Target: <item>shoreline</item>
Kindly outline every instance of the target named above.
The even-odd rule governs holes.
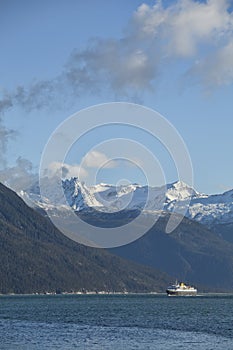
[[[9,296],[15,297],[19,296],[23,297],[42,296],[130,296],[134,295],[138,296],[142,295],[147,296],[167,296],[167,292],[108,292],[102,291],[98,292],[92,291],[88,291],[86,292],[67,292],[57,293],[53,292],[37,293],[12,293],[0,294],[0,297],[11,297]],[[195,297],[218,296],[233,296],[233,291],[231,292],[202,292],[198,293]]]

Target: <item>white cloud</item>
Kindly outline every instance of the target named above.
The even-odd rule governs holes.
[[[218,66],[204,72],[206,82],[208,79],[219,86],[224,83],[233,83],[232,74],[226,80],[226,70],[223,66],[227,60],[227,66],[231,68],[232,63],[221,56],[225,56],[225,51],[230,51],[229,47],[233,34],[233,12],[227,9],[233,2],[229,0],[208,0],[204,1],[190,0],[178,0],[165,7],[163,0],[157,0],[153,6],[143,4],[135,11],[121,39],[112,38],[104,39],[98,38],[91,40],[83,50],[74,50],[60,75],[51,80],[37,81],[27,88],[20,86],[11,94],[6,92],[0,102],[0,110],[5,110],[17,103],[26,109],[45,108],[50,105],[56,105],[60,99],[61,104],[73,102],[63,96],[71,96],[71,100],[75,97],[85,94],[94,94],[104,92],[105,96],[110,93],[122,99],[142,98],[144,93],[153,89],[166,69],[175,69],[177,63],[189,68],[195,65],[195,61],[204,62],[200,64],[206,65],[217,60]],[[218,68],[218,79],[213,79],[213,75]],[[198,74],[199,70],[193,70]]]
[[[21,157],[18,157],[14,166],[10,167],[6,167],[4,170],[0,171],[0,181],[9,187],[16,191],[17,191],[28,188],[35,183],[38,177],[34,172],[33,166],[31,162],[28,160]]]
[[[157,49],[157,66],[161,65],[165,66],[170,62],[175,62],[178,60],[186,60],[191,67],[185,75],[186,77],[190,76],[200,83],[204,85],[212,88],[227,84],[232,84],[233,80],[232,38],[233,34],[233,13],[228,10],[230,3],[228,0],[209,0],[202,2],[191,0],[179,0],[172,5],[164,7],[162,1],[158,1],[155,5],[151,7],[145,4],[141,5],[135,13],[133,19],[132,23],[134,34],[138,41],[148,42],[147,48],[154,44]]]
[[[77,164],[72,165],[65,163],[56,162],[52,162],[48,167],[44,175],[50,178],[58,176],[60,177],[61,172],[62,170],[62,178],[80,177],[84,178],[88,175],[85,169],[81,167]]]
[[[82,166],[82,168],[103,168],[101,167],[108,168],[113,168],[117,167],[117,161],[113,160],[112,159],[107,157],[107,155],[101,152],[97,151],[89,151],[82,160],[81,164]]]
[[[84,156],[80,164],[70,164],[58,162],[52,162],[45,171],[44,176],[49,178],[58,177],[60,178],[62,173],[62,179],[76,177],[80,179],[84,179],[88,177],[89,173],[89,168],[98,168],[102,167],[107,168],[115,168],[117,165],[117,161],[109,159],[104,153],[96,151],[92,151],[87,153],[85,157]]]
[[[196,62],[189,72],[189,76],[198,83],[202,83],[205,87],[208,92],[215,86],[230,85],[233,81],[233,40],[227,44],[227,45],[220,49],[218,51],[215,55],[211,55],[200,61]]]
[[[68,86],[71,86],[74,93],[79,94],[88,90],[92,92],[101,91],[104,87],[122,97],[140,97],[147,90],[152,90],[156,80],[161,77],[161,72],[172,64],[182,60],[190,66],[194,66],[196,61],[207,62],[216,59],[218,60],[219,84],[216,80],[217,85],[225,84],[225,59],[218,58],[222,51],[227,50],[233,34],[233,13],[228,11],[230,0],[208,0],[204,2],[192,0],[178,0],[166,7],[162,0],[157,0],[153,6],[143,4],[135,11],[122,39],[98,39],[92,40],[85,50],[75,50],[69,60],[64,71],[63,78]],[[208,69],[205,74],[207,80],[209,75],[212,80],[213,70]],[[230,75],[228,82],[233,80]],[[232,64],[228,61],[228,67]]]
[[[162,6],[162,1],[151,7],[144,4],[140,6],[134,15],[134,30],[138,33],[137,38],[150,39],[153,43],[153,40],[159,41],[161,38],[160,47],[164,54],[173,57],[175,56],[180,57],[192,56],[196,54],[200,45],[204,43],[208,45],[214,45],[224,37],[232,33],[233,27],[233,20],[232,15],[228,11],[228,0],[210,0],[205,3],[192,0],[181,0],[166,8]]]

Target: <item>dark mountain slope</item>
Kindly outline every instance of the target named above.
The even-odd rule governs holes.
[[[170,234],[165,234],[165,229],[169,214],[164,217],[161,217],[151,230],[137,241],[122,247],[111,249],[110,251],[136,262],[160,269],[179,279],[191,282],[195,284],[207,286],[213,290],[224,290],[233,291],[233,244],[226,241],[215,233],[208,230],[205,226],[185,218],[176,230]]]
[[[85,289],[89,290],[132,291],[159,291],[164,290],[170,279],[167,275],[156,270],[126,261],[103,250],[86,247],[78,244],[70,240],[58,231],[49,220],[30,208],[12,191],[0,184],[0,293],[26,293],[61,290],[78,290]]]
[[[225,240],[231,243],[233,243],[233,223],[226,223],[222,224],[214,225],[211,226],[211,230],[215,232],[221,237]]]

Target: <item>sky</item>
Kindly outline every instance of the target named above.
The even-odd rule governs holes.
[[[233,0],[209,0],[205,1],[185,0],[148,1],[128,0],[80,0],[58,1],[10,0],[0,2],[0,41],[1,45],[0,70],[0,179],[17,190],[25,188],[36,179],[44,148],[54,130],[72,115],[91,106],[113,102],[136,103],[156,111],[172,124],[185,142],[192,161],[195,187],[197,191],[207,193],[219,193],[233,188],[233,164],[232,160],[233,138]],[[129,126],[104,126],[85,135],[72,146],[65,160],[66,176],[75,176],[81,170],[82,179],[89,185],[93,184],[93,173],[97,174],[96,182],[118,183],[126,181],[146,184],[146,179],[140,154],[132,151],[132,161],[111,159],[109,146],[99,147],[101,143],[121,137],[136,141],[153,153],[159,161],[167,183],[176,181],[178,177],[174,162],[168,152],[160,142],[146,133]],[[154,186],[162,184],[160,177],[155,175],[149,184]],[[48,170],[52,175],[56,171],[57,165],[55,161]],[[106,164],[100,170],[100,164]]]

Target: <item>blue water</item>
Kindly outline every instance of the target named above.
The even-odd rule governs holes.
[[[114,295],[79,295],[75,296],[61,295],[62,296],[0,296],[0,350],[10,349],[25,350],[61,349],[65,350],[78,349],[98,350],[103,349],[140,349],[144,350],[149,349],[185,349],[212,350],[216,349],[233,350],[233,296],[229,295],[222,296],[170,297],[159,295]]]

